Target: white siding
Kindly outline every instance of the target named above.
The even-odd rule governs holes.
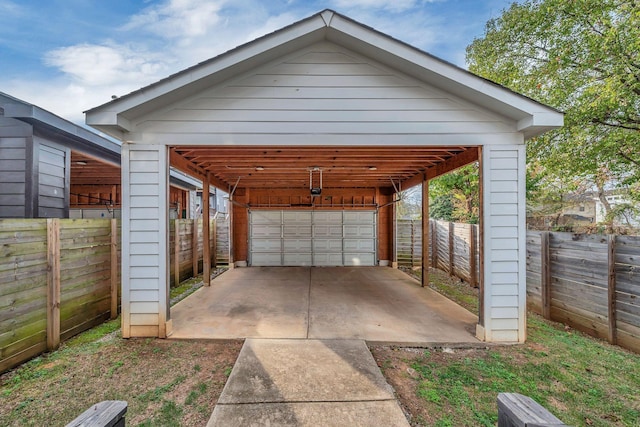
[[[123,199],[122,214],[122,300],[123,336],[156,336],[165,337],[168,318],[167,293],[168,262],[167,249],[168,224],[167,219],[168,172],[168,159],[166,146],[129,145],[125,143],[122,148]],[[131,185],[126,185],[127,179]]]
[[[346,49],[330,43],[319,43],[263,66],[186,100],[163,111],[140,119],[133,130],[133,137],[143,138],[145,143],[172,143],[183,138],[190,144],[216,145],[232,141],[236,144],[283,144],[304,142],[324,144],[347,143],[351,145],[385,143],[390,140],[404,144],[424,144],[426,135],[432,135],[439,144],[453,143],[457,145],[482,143],[482,134],[492,141],[499,141],[499,135],[509,135],[515,131],[515,123],[425,84]],[[398,135],[406,136],[398,140]]]
[[[484,223],[485,255],[485,267],[484,276],[485,288],[484,327],[485,339],[489,341],[525,341],[525,299],[526,291],[525,240],[522,232],[525,228],[525,155],[524,144],[512,146],[485,146],[483,150],[483,164],[484,206],[486,215]]]

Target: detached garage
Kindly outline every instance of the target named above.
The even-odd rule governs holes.
[[[172,328],[168,295],[168,171],[169,165],[231,194],[231,266],[394,266],[395,203],[400,191],[421,184],[426,201],[429,180],[477,160],[481,170],[481,297],[477,337],[487,341],[525,341],[526,280],[525,251],[525,140],[562,125],[562,114],[334,12],[329,9],[85,113],[88,124],[122,141],[123,336],[168,336]],[[428,242],[427,228],[423,229],[423,241]],[[429,217],[426,204],[422,216]],[[205,264],[205,283],[209,266]]]

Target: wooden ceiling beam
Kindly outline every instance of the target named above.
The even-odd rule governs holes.
[[[170,165],[176,169],[201,181],[202,182],[208,174],[210,184],[226,192],[229,191],[229,183],[223,181],[199,166],[188,160],[176,152],[174,148],[170,148]]]
[[[479,159],[479,151],[477,147],[471,147],[462,153],[445,161],[427,169],[424,174],[418,174],[411,178],[406,180],[401,183],[403,189],[407,189],[422,183],[425,175],[429,180],[437,177],[471,163]]]

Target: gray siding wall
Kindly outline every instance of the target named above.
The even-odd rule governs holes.
[[[25,217],[25,206],[27,158],[27,144],[28,138],[22,137],[0,137],[0,217],[5,218],[20,218]]]

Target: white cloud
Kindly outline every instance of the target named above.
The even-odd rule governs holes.
[[[339,8],[351,9],[356,8],[379,9],[388,10],[396,12],[405,11],[415,7],[419,1],[417,0],[332,0],[332,4]]]
[[[129,85],[88,86],[71,82],[63,77],[54,80],[40,81],[12,80],[6,85],[11,88],[9,94],[53,113],[59,116],[78,124],[84,124],[84,111],[112,100],[110,95],[127,93],[136,88]]]
[[[0,0],[0,13],[5,16],[16,16],[22,14],[24,10],[19,4],[11,1],[5,0]]]
[[[167,71],[167,65],[159,55],[149,53],[143,50],[135,50],[126,46],[111,43],[102,45],[90,44],[83,44],[65,47],[48,52],[45,57],[46,64],[57,68],[71,77],[79,83],[89,86],[100,86],[127,83],[139,84],[144,82],[149,83],[157,79]]]
[[[141,13],[134,15],[122,29],[127,30],[140,29],[155,34],[161,38],[174,39],[197,37],[205,35],[221,21],[219,13],[226,1],[179,0],[170,0],[167,2],[146,8]]]

